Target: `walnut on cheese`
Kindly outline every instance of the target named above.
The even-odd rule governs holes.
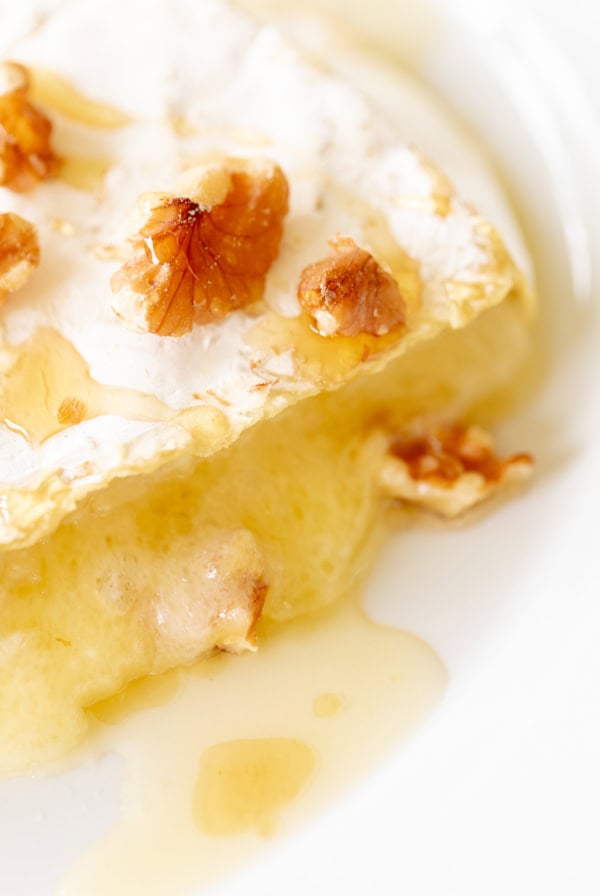
[[[0,184],[18,192],[28,191],[55,172],[58,161],[51,147],[52,123],[29,99],[30,80],[27,69],[19,64],[7,61],[0,64]]]
[[[405,327],[406,305],[397,283],[390,273],[384,270],[374,257],[348,237],[338,237],[330,242],[333,254],[322,260],[308,266],[302,272],[298,288],[298,299],[302,307],[312,318],[318,332],[324,336],[342,335],[354,337],[363,334],[382,336]]]
[[[501,487],[511,483],[522,482],[530,476],[533,464],[531,456],[523,453],[504,459],[496,457],[493,438],[478,426],[452,425],[399,435],[392,440],[382,465],[379,477],[384,490],[393,498],[417,505],[446,517],[457,516],[489,497]]]
[[[23,287],[39,263],[40,251],[36,229],[31,223],[18,215],[10,213],[0,214],[0,303],[5,299],[7,295]]]
[[[232,311],[243,308],[262,298],[267,273],[278,255],[283,232],[283,222],[288,210],[288,182],[281,168],[270,160],[252,159],[248,160],[227,160],[221,165],[187,172],[176,194],[152,193],[142,195],[138,201],[139,227],[131,239],[131,255],[110,281],[114,295],[113,311],[139,331],[166,336],[180,336],[191,331],[193,323],[207,323],[224,318]]]

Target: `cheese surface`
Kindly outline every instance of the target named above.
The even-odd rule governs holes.
[[[187,456],[205,457],[233,442],[244,429],[306,397],[337,387],[360,373],[375,370],[446,329],[459,328],[510,295],[526,303],[528,287],[492,226],[456,194],[451,184],[432,163],[401,141],[410,128],[399,106],[403,127],[343,78],[296,49],[275,26],[261,24],[220,0],[109,4],[66,3],[2,48],[6,55],[32,67],[40,105],[54,122],[57,151],[74,165],[100,172],[92,191],[55,179],[24,196],[1,189],[3,209],[17,212],[37,224],[42,246],[42,264],[25,288],[4,304],[0,319],[0,546],[28,545],[57,525],[84,497],[118,477],[150,472]],[[239,311],[178,339],[133,333],[111,310],[110,278],[125,244],[128,214],[144,190],[169,190],[184,170],[225,157],[268,157],[281,165],[291,185],[291,203],[280,254],[268,276],[263,310]],[[397,277],[410,301],[407,333],[378,347],[313,336],[300,319],[295,286],[304,267],[327,254],[327,241],[339,233],[351,237]],[[57,86],[57,75],[83,94],[120,112],[110,119],[74,113]],[[65,398],[84,401],[88,418],[69,426],[55,425],[56,410]]]

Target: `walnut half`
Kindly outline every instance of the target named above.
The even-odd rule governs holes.
[[[298,290],[298,299],[302,307],[312,318],[318,332],[324,336],[343,335],[352,337],[364,334],[378,337],[403,328],[406,320],[406,304],[395,279],[377,261],[370,253],[360,247],[350,238],[339,237],[329,242],[333,250],[332,255],[305,268],[301,275]]]
[[[28,97],[30,85],[27,68],[13,62],[2,62],[0,66],[0,184],[18,192],[30,190],[40,181],[52,175],[57,165],[57,160],[51,147],[52,124],[48,118],[30,102]]]
[[[288,209],[288,182],[280,167],[268,159],[226,160],[222,165],[189,172],[178,194],[144,194],[137,204],[142,223],[130,241],[132,247],[130,257],[111,279],[114,312],[137,330],[167,336],[180,336],[190,331],[194,322],[205,323],[221,319],[231,312],[249,305],[262,297],[267,273],[278,254],[283,232],[283,222]]]
[[[10,294],[25,285],[34,269],[39,264],[40,252],[39,244],[35,227],[28,221],[13,213],[0,214],[0,303]]]
[[[504,460],[496,457],[493,438],[480,427],[455,425],[397,436],[393,439],[380,471],[380,483],[391,497],[420,506],[446,517],[457,516],[489,497],[501,487],[510,483],[522,482],[530,476],[533,464],[531,456],[527,454],[518,454]]]

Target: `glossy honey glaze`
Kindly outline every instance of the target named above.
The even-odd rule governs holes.
[[[65,427],[102,414],[118,414],[133,419],[167,420],[174,416],[174,412],[154,397],[131,389],[101,385],[90,376],[88,365],[73,345],[58,332],[50,328],[40,328],[25,344],[14,346],[0,344],[0,422],[22,435],[29,441],[39,443]],[[69,414],[69,407],[77,411]]]
[[[50,112],[55,112],[75,123],[101,129],[112,129],[119,128],[131,123],[131,117],[119,109],[85,95],[66,79],[50,69],[35,66],[29,69],[31,80],[31,99]]]
[[[76,188],[95,194],[101,194],[104,179],[112,164],[112,160],[104,156],[78,155],[72,153],[72,127],[90,130],[110,131],[124,127],[132,122],[131,117],[121,110],[83,94],[65,78],[49,69],[38,67],[29,68],[31,84],[30,93],[32,101],[42,109],[52,120],[54,128],[54,136],[59,158],[57,176],[64,182]]]
[[[363,615],[356,600],[350,597],[333,607],[288,624],[263,626],[258,653],[241,657],[219,655],[177,675],[139,685],[92,711],[101,722],[96,730],[93,750],[116,750],[127,762],[122,824],[91,850],[66,877],[64,896],[83,896],[177,893],[231,871],[270,846],[272,837],[290,832],[357,779],[357,775],[382,758],[428,714],[445,691],[447,673],[435,652],[414,635],[373,624]]]

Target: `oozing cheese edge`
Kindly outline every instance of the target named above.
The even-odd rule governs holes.
[[[116,482],[108,493],[93,497],[52,534],[27,550],[9,552],[0,558],[2,610],[0,624],[0,767],[27,766],[62,754],[83,737],[88,723],[85,708],[122,688],[129,680],[177,665],[177,653],[147,616],[148,601],[170,591],[173,576],[184,582],[189,575],[194,552],[208,532],[243,528],[252,532],[265,559],[269,584],[265,615],[274,619],[292,618],[334,601],[348,590],[356,573],[356,556],[383,508],[375,482],[379,456],[376,441],[367,438],[374,426],[394,427],[423,412],[451,420],[507,382],[527,353],[528,339],[520,305],[510,300],[485,313],[465,330],[444,335],[394,363],[381,373],[303,403],[249,431],[230,448],[169,480],[145,478]]]

